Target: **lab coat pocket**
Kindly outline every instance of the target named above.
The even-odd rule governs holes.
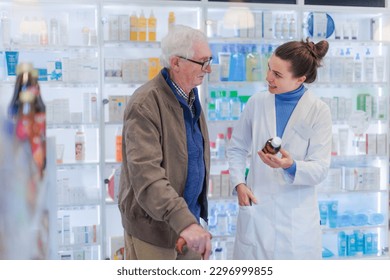
[[[321,259],[321,249],[322,245],[321,238],[321,232],[320,225],[317,213],[318,213],[318,209],[314,207],[302,207],[293,209],[292,214],[292,230],[293,250],[296,254],[294,258],[297,259]]]
[[[240,206],[239,213],[237,219],[237,236],[239,236],[242,242],[248,244],[254,244],[250,242],[251,238],[247,238],[252,234],[253,234],[254,222],[253,212],[254,206]]]
[[[253,242],[255,237],[253,232],[254,230],[253,210],[253,206],[240,206],[239,213],[237,219],[237,231],[233,255],[233,259],[256,259],[256,244]]]
[[[308,141],[313,133],[314,133],[314,131],[309,124],[303,121],[299,122],[294,126],[294,131],[299,134],[302,139]]]

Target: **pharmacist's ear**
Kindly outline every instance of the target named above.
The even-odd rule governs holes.
[[[298,78],[298,83],[300,84],[304,83],[305,79],[306,81],[306,76],[302,76]]]

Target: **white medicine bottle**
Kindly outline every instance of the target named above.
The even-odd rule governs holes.
[[[84,129],[80,129],[76,132],[75,139],[75,160],[78,161],[84,161],[85,159],[85,134],[83,130]]]

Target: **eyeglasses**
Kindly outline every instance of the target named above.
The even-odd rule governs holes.
[[[211,57],[209,57],[209,59],[203,62],[196,61],[188,58],[186,58],[182,56],[178,56],[178,57],[194,63],[202,66],[201,69],[202,71],[206,71],[207,67],[212,63],[213,58]]]

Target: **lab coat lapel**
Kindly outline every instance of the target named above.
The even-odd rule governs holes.
[[[275,102],[275,95],[273,94],[268,94],[264,103],[263,113],[264,112],[268,112],[265,114],[261,114],[263,115],[265,119],[267,132],[265,135],[269,135],[269,138],[277,136],[276,133],[276,121]]]
[[[282,143],[289,143],[290,139],[295,133],[295,129],[293,129],[298,123],[302,122],[307,123],[309,122],[308,117],[310,112],[313,108],[312,107],[314,99],[314,97],[310,91],[306,91],[300,99],[293,112],[286,126],[282,139]]]

